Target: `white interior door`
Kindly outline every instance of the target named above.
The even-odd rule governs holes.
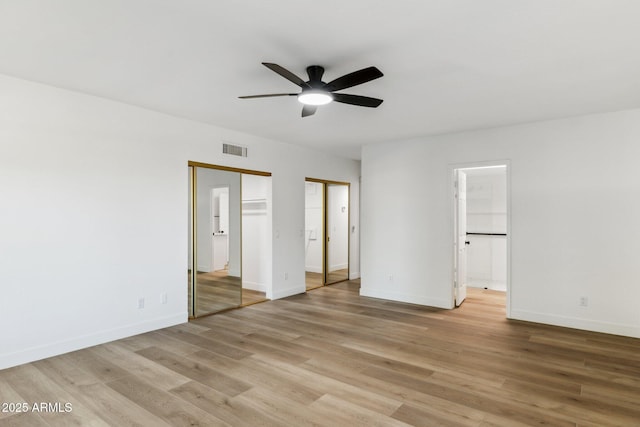
[[[466,176],[465,172],[461,170],[456,170],[456,184],[455,193],[456,197],[455,204],[455,240],[454,244],[455,250],[455,269],[454,273],[455,299],[455,305],[458,306],[463,302],[466,297],[467,285],[467,248],[466,244],[467,222],[466,181]]]

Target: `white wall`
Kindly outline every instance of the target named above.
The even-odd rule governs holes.
[[[324,184],[316,182],[306,182],[305,205],[305,270],[309,272],[319,273],[323,273],[323,188]]]
[[[484,169],[466,169],[467,175],[467,233],[497,233],[506,234],[507,228],[506,168],[497,168]],[[506,291],[507,265],[506,236],[475,235],[471,234],[466,236],[469,243],[467,249],[467,286],[503,291]]]
[[[187,321],[187,286],[188,160],[272,172],[273,197],[272,292],[271,299],[305,292],[304,253],[304,197],[306,176],[352,182],[352,206],[358,203],[359,162],[145,110],[119,103],[0,75],[0,264],[0,337],[0,368]],[[221,154],[223,141],[248,146],[248,159]],[[352,247],[351,259],[353,271],[359,271],[358,247]],[[146,299],[144,310],[136,308],[140,296]],[[350,217],[359,233],[358,215]],[[163,292],[168,296],[167,304],[160,303]]]
[[[270,249],[272,244],[271,234],[271,211],[270,207],[271,199],[271,178],[257,175],[242,174],[242,198],[243,202],[242,221],[242,288],[271,293],[271,253]]]
[[[640,154],[640,109],[471,132],[364,146],[362,158],[362,294],[449,308],[453,306],[452,274],[452,237],[451,166],[457,164],[510,159],[511,230],[510,313],[513,318],[640,337],[640,282],[640,240],[634,237],[640,235],[640,169],[637,164]],[[590,301],[586,308],[578,304],[583,295]]]

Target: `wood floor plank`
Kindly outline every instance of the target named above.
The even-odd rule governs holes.
[[[391,416],[411,426],[422,427],[478,427],[482,421],[477,419],[470,419],[456,414],[448,413],[444,414],[428,407],[418,407],[414,405],[405,403]]]
[[[314,384],[302,384],[294,377],[284,372],[279,372],[272,363],[266,365],[258,363],[251,357],[246,359],[239,363],[211,353],[205,351],[192,354],[191,359],[213,369],[219,369],[240,380],[263,388],[267,390],[272,390],[276,393],[290,400],[299,404],[306,405],[312,402],[321,396],[323,392],[318,390]],[[271,362],[274,360],[267,355],[265,357]]]
[[[103,382],[110,381],[129,375],[129,374],[126,370],[97,354],[91,348],[81,351],[77,351],[58,356],[63,360],[67,361],[76,366],[96,377],[98,380]]]
[[[221,392],[229,396],[234,396],[251,388],[251,385],[230,376],[222,373],[192,360],[175,354],[156,347],[152,347],[136,352],[142,356],[182,375],[193,380],[200,382]]]
[[[268,413],[258,410],[238,399],[232,398],[205,385],[194,381],[191,381],[183,385],[172,390],[171,393],[207,412],[211,413],[232,426],[250,426],[281,427],[281,422],[271,417]]]
[[[129,376],[107,383],[108,386],[136,404],[160,418],[170,425],[178,427],[185,426],[199,426],[206,427],[229,426],[231,425],[191,404],[182,400],[177,400],[174,395],[156,388],[142,380],[133,376]],[[146,423],[146,425],[154,425],[151,423]]]
[[[28,413],[14,413],[6,415],[7,417],[0,418],[0,426],[5,427],[49,427],[50,425],[41,418],[38,414]]]
[[[216,331],[213,330],[199,334],[205,338],[209,338],[215,341],[228,343],[235,347],[243,350],[249,353],[254,353],[258,352],[264,354],[269,354],[275,359],[288,361],[294,363],[301,363],[309,359],[306,356],[287,351],[271,345],[266,345],[249,339],[245,336],[240,336],[222,331]]]
[[[152,413],[146,410],[123,395],[104,384],[100,383],[89,385],[83,385],[69,391],[75,398],[85,406],[94,414],[104,420],[110,425],[126,427],[132,427],[150,425],[160,427],[171,426],[169,424]]]
[[[32,364],[28,364],[7,370],[9,371],[3,374],[3,379],[7,381],[12,388],[16,390],[23,399],[31,408],[29,416],[21,417],[27,419],[40,417],[50,426],[86,426],[97,427],[108,426],[109,424],[87,408],[46,374]],[[47,409],[49,403],[59,406],[53,410],[46,409],[41,411],[43,403]],[[71,404],[71,412],[64,412],[57,408],[62,408],[66,411],[66,403]],[[34,412],[34,407],[41,408],[38,412]]]
[[[92,351],[100,355],[125,368],[130,375],[134,375],[152,384],[162,390],[169,390],[185,383],[189,381],[189,379],[164,366],[152,361],[145,357],[127,350],[115,342],[92,348]]]
[[[244,350],[235,346],[229,345],[223,341],[217,340],[208,340],[206,333],[212,330],[200,331],[199,335],[171,328],[158,332],[166,336],[185,343],[193,344],[195,352],[204,349],[235,359],[239,359],[250,356],[253,353]]]
[[[274,418],[283,426],[341,426],[341,417],[334,412],[327,412],[315,409],[307,405],[301,406],[283,396],[261,387],[255,387],[250,390],[234,398],[258,410],[267,414]]]
[[[326,394],[308,406],[324,413],[333,413],[339,417],[338,425],[351,426],[374,427],[406,427],[409,425],[397,419],[392,418],[370,409],[365,408],[330,394]]]
[[[315,388],[319,390],[324,394],[330,393],[334,396],[364,408],[372,410],[384,415],[392,415],[401,405],[403,401],[396,399],[392,399],[370,391],[355,387],[344,382],[315,373],[297,365],[275,362],[269,359],[263,359],[261,355],[255,355],[251,358],[265,367],[274,367],[281,371],[285,371],[298,378],[298,382],[305,384],[313,384]]]
[[[0,381],[0,404],[6,404],[24,402],[24,398],[5,381]],[[18,413],[14,410],[10,410],[8,407],[4,410],[0,410],[0,420],[16,415]]]
[[[484,413],[480,410],[473,408],[466,407],[456,402],[444,399],[438,396],[423,393],[394,384],[385,382],[376,378],[362,374],[351,369],[347,369],[338,362],[334,363],[330,361],[318,361],[313,359],[304,363],[302,367],[318,374],[326,376],[349,384],[355,387],[375,393],[385,397],[412,403],[422,408],[428,408],[445,416],[451,413],[470,419],[482,420]]]

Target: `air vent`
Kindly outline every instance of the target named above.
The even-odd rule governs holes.
[[[230,144],[226,143],[223,143],[223,153],[226,154],[238,156],[247,157],[247,147],[244,147]]]

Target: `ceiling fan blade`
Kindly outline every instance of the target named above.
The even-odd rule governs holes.
[[[299,94],[291,93],[280,93],[278,94],[267,94],[255,95],[243,96],[239,96],[240,99],[244,99],[261,98],[269,97],[290,96],[296,96]]]
[[[336,93],[332,93],[334,101],[354,105],[374,108],[379,106],[383,101],[382,99],[368,97],[355,95]]]
[[[299,86],[304,88],[308,88],[311,86],[300,78],[291,72],[280,66],[276,64],[263,62],[262,64],[273,71],[290,81]]]
[[[306,117],[315,114],[316,110],[317,110],[317,106],[311,105],[304,105],[302,112],[302,117]]]
[[[351,73],[338,78],[326,84],[323,88],[331,92],[340,90],[362,84],[375,79],[382,77],[383,73],[375,67],[369,67]]]

